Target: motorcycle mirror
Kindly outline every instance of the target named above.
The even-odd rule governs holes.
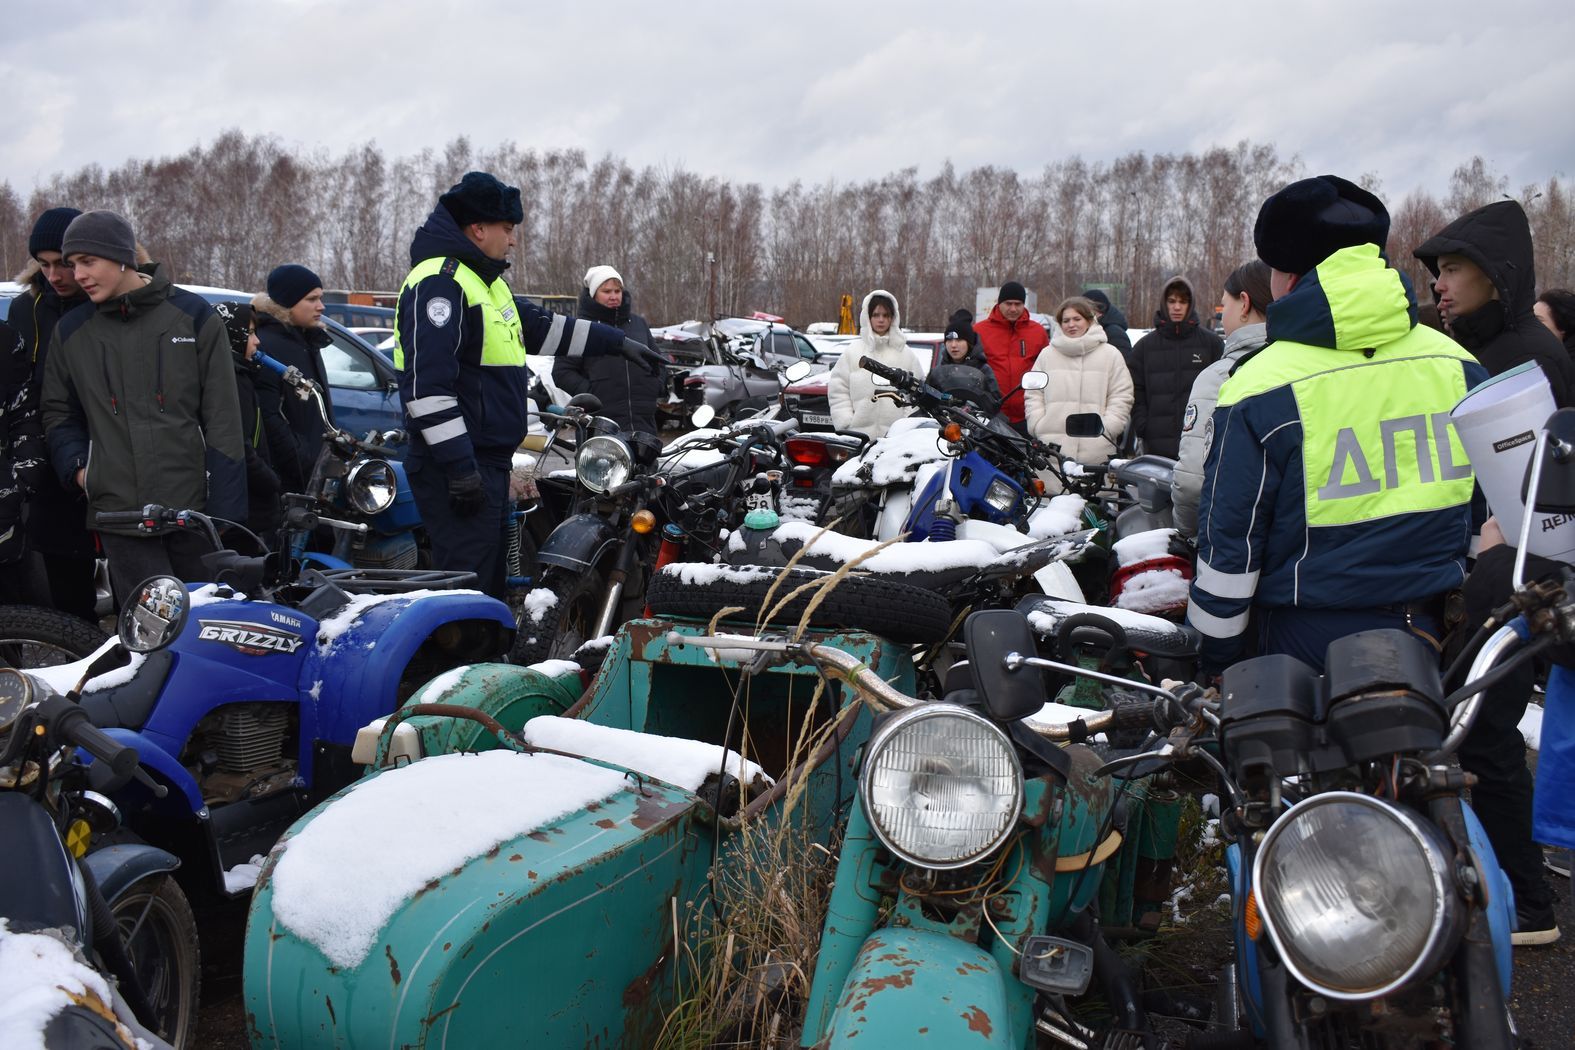
[[[1049,379],[1048,373],[1040,370],[1031,370],[1023,375],[1020,385],[1021,390],[1041,390],[1047,388]]]
[[[813,370],[813,366],[807,361],[798,361],[786,368],[783,373],[784,378],[790,383],[795,383],[809,376]]]
[[[567,407],[581,409],[587,413],[593,415],[600,411],[602,404],[601,400],[593,394],[587,392],[574,395],[569,401]]]
[[[1098,437],[1102,435],[1104,430],[1101,416],[1096,412],[1070,414],[1066,417],[1065,424],[1066,433],[1072,437]]]
[[[1035,654],[1035,640],[1025,615],[1010,609],[978,610],[969,616],[964,625],[964,636],[973,685],[989,716],[999,722],[1015,722],[1041,709],[1050,693],[1043,670],[1026,666],[1010,671],[1005,668],[1005,658],[1009,652],[1030,656]]]
[[[118,633],[121,644],[133,652],[146,653],[160,649],[170,644],[181,633],[190,612],[190,596],[184,583],[172,576],[154,576],[140,584],[123,608],[120,616]]]
[[[1575,514],[1575,408],[1564,408],[1555,412],[1545,423],[1547,433],[1543,448],[1540,474],[1534,494],[1530,492],[1531,477],[1537,461],[1529,458],[1521,490],[1522,503],[1534,502],[1534,512],[1545,514]]]
[[[716,411],[711,405],[700,405],[691,413],[690,420],[692,426],[696,428],[708,427],[716,418]]]

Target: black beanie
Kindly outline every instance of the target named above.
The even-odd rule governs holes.
[[[232,352],[238,357],[244,357],[254,316],[253,308],[249,303],[224,301],[214,304],[214,309],[224,323]]]
[[[464,175],[460,182],[439,197],[439,202],[462,228],[473,223],[496,222],[522,223],[523,219],[520,191],[514,187],[508,186],[489,173],[473,171]]]
[[[997,302],[1014,301],[1026,303],[1027,295],[1026,290],[1020,282],[1014,281],[1007,281],[1001,287],[997,298]]]
[[[976,345],[977,337],[972,324],[972,314],[965,309],[959,309],[953,313],[946,324],[945,340],[960,339],[964,340],[971,346]]]
[[[35,258],[43,251],[61,251],[65,232],[71,221],[81,214],[80,210],[68,207],[60,207],[47,210],[41,214],[33,226],[28,243],[28,254]]]
[[[79,254],[86,254],[127,266],[136,266],[136,243],[132,227],[124,217],[105,209],[81,214],[70,220],[62,238],[61,251],[66,258]]]
[[[283,264],[271,270],[266,282],[267,295],[276,303],[286,309],[292,308],[315,289],[324,287],[321,280],[312,270],[297,264]]]
[[[1337,250],[1373,242],[1383,251],[1389,233],[1389,214],[1377,196],[1346,180],[1330,174],[1296,181],[1269,197],[1262,206],[1256,220],[1254,238],[1259,257],[1274,270],[1298,276],[1310,272]]]
[[[1100,313],[1108,312],[1111,306],[1108,296],[1103,290],[1097,289],[1090,289],[1082,291],[1082,297],[1087,299],[1096,304]]]

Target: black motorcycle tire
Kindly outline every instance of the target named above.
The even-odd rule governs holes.
[[[178,1050],[193,1045],[198,1021],[201,963],[198,930],[191,906],[175,878],[161,874],[137,882],[109,904],[124,936],[136,933],[128,945],[128,954],[157,1017],[148,1026]]]
[[[524,666],[550,659],[572,659],[573,653],[589,639],[604,598],[602,577],[594,571],[576,574],[556,568],[544,573],[539,584],[532,591],[547,589],[557,596],[557,601],[540,620],[529,620],[522,601],[518,614],[516,637],[508,655],[508,663]]]
[[[866,631],[905,645],[939,642],[948,635],[954,615],[950,601],[938,593],[877,576],[848,576],[839,581],[817,606],[809,621],[811,626]],[[755,624],[761,614],[761,605],[776,576],[765,574],[746,580],[721,578],[687,584],[678,573],[684,566],[672,565],[651,577],[646,601],[654,614],[710,619],[722,608],[738,606],[744,610],[724,618],[730,622]],[[822,571],[793,568],[771,596],[773,608],[799,585],[831,575]],[[816,591],[805,591],[788,602],[773,618],[775,627],[796,626]]]
[[[49,608],[24,605],[0,606],[0,658],[6,665],[19,669],[37,668],[75,662],[91,654],[109,637],[95,624]]]

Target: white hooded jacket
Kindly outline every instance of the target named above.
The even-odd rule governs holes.
[[[1103,328],[1095,323],[1080,337],[1072,338],[1058,331],[1036,360],[1033,369],[1047,373],[1050,379],[1045,389],[1024,391],[1025,415],[1029,431],[1042,440],[1059,445],[1066,456],[1079,463],[1104,464],[1114,455],[1120,437],[1130,421],[1135,392],[1122,352],[1107,341]],[[1066,416],[1082,413],[1097,413],[1102,419],[1105,435],[1093,437],[1069,437],[1066,432]]]
[[[910,414],[910,407],[890,399],[874,400],[875,393],[883,388],[875,386],[872,374],[860,366],[865,355],[884,364],[923,376],[926,370],[918,355],[907,345],[900,328],[900,307],[891,293],[878,289],[864,297],[860,315],[860,337],[849,344],[827,376],[827,395],[833,425],[839,430],[857,430],[875,438],[883,437],[893,422]],[[893,320],[886,336],[876,336],[870,327],[869,311],[871,300],[878,295],[893,303]]]

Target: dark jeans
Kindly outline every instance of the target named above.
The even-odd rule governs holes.
[[[1550,907],[1553,895],[1544,875],[1542,849],[1533,841],[1532,822],[1533,779],[1527,766],[1525,742],[1517,726],[1533,693],[1535,666],[1528,661],[1486,692],[1478,716],[1458,755],[1462,767],[1479,778],[1471,793],[1471,805],[1481,820],[1498,861],[1511,881],[1518,909],[1539,910]],[[1466,618],[1462,634],[1467,639],[1481,626],[1493,608],[1507,600],[1512,592],[1513,548],[1502,546],[1489,549],[1479,558],[1465,586]],[[1533,556],[1526,575],[1532,580],[1556,566]]]
[[[429,538],[434,568],[443,570],[476,572],[477,588],[501,600],[505,593],[503,529],[508,511],[509,468],[507,464],[480,462],[478,468],[482,478],[486,500],[484,507],[475,515],[461,518],[450,509],[446,473],[440,465],[424,457],[406,459],[407,477]]]
[[[100,536],[108,560],[111,579],[116,595],[117,608],[121,606],[141,582],[155,575],[172,575],[187,583],[203,581],[207,573],[200,559],[214,548],[208,538],[199,534],[182,532],[150,537],[128,536],[104,532]]]

